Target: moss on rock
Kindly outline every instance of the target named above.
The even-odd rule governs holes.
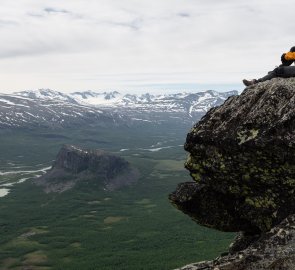
[[[295,78],[288,79],[277,79],[247,88],[241,95],[230,97],[224,104],[209,111],[188,133],[184,149],[190,153],[185,164],[197,186],[188,185],[195,193],[191,194],[189,203],[178,198],[184,190],[189,193],[184,184],[179,186],[177,190],[170,197],[174,205],[194,219],[199,224],[227,231],[238,231],[242,230],[248,232],[266,231],[283,220],[288,215],[294,213],[295,205],[294,193],[295,189]],[[226,198],[226,203],[222,201]]]

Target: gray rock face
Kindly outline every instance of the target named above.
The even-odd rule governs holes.
[[[181,183],[169,198],[173,205],[188,215],[199,224],[224,231],[241,232],[229,250],[230,254],[212,261],[193,264],[180,269],[185,270],[241,270],[274,269],[295,269],[295,171],[295,78],[278,78],[246,88],[240,96],[229,97],[222,106],[211,109],[191,130],[187,136],[185,148],[189,153],[185,166],[189,171],[194,182]]]
[[[228,256],[220,257],[212,261],[207,261],[188,265],[177,270],[267,270],[265,269],[274,270],[295,270],[295,215],[291,215],[279,224],[263,235],[257,240],[245,249],[233,254],[229,254]],[[236,240],[241,242],[241,239]]]
[[[46,174],[35,181],[37,185],[43,186],[45,192],[62,192],[71,188],[79,181],[95,180],[102,188],[112,191],[131,184],[138,180],[139,174],[137,170],[131,167],[131,165],[124,159],[101,150],[87,150],[71,145],[65,145],[60,150],[54,163],[51,170],[46,173]]]
[[[190,154],[185,165],[193,179],[195,183],[181,184],[178,188],[170,197],[173,204],[202,225],[225,231],[244,231],[250,233],[267,231],[291,214],[295,212],[295,201],[294,197],[295,187],[295,78],[285,79],[278,78],[248,88],[239,96],[230,97],[223,105],[212,109],[195,125],[187,136],[185,148]]]

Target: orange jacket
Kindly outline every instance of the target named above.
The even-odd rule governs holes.
[[[295,59],[295,52],[287,52],[284,57],[286,61],[287,60],[290,61],[294,61]]]

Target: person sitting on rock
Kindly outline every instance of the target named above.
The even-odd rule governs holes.
[[[265,76],[259,79],[248,80],[244,79],[243,82],[245,86],[249,86],[268,80],[278,77],[288,78],[291,77],[295,77],[295,66],[290,66],[295,60],[295,46],[291,48],[289,52],[282,54],[281,58],[282,64],[278,67],[271,71]]]

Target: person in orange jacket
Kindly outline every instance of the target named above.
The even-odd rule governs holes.
[[[244,79],[243,82],[245,86],[249,86],[268,80],[278,77],[288,78],[289,77],[295,77],[295,66],[291,66],[295,61],[295,46],[291,48],[289,52],[282,54],[281,59],[282,64],[278,67],[271,71],[265,76],[259,79],[248,80]]]

